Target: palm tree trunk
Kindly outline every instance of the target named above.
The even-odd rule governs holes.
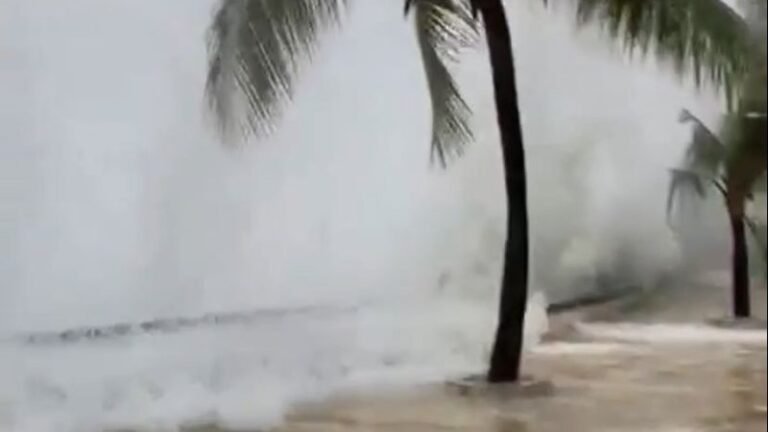
[[[474,9],[482,15],[492,69],[496,108],[502,148],[508,209],[507,224],[507,237],[505,250],[498,324],[488,375],[489,382],[513,382],[519,380],[528,282],[528,222],[525,157],[510,32],[501,0],[473,0]]]
[[[744,210],[744,200],[738,200],[741,202],[731,203],[728,207],[729,218],[731,225],[733,246],[732,253],[732,278],[733,300],[733,313],[736,318],[748,318],[751,314],[749,273],[748,252],[745,229]]]

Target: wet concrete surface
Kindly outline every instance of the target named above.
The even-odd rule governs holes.
[[[554,386],[551,394],[515,394],[511,396],[492,391],[458,392],[448,386],[438,385],[387,395],[351,395],[317,405],[301,407],[288,417],[286,424],[273,432],[422,432],[455,431],[491,432],[758,432],[766,430],[766,351],[764,343],[732,343],[726,340],[655,344],[593,340],[589,342],[552,341],[528,356],[525,366],[527,372],[550,382]]]

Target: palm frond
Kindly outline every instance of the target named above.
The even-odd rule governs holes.
[[[687,110],[683,110],[679,118],[681,122],[693,124],[693,138],[687,149],[685,159],[681,168],[673,170],[667,202],[667,214],[671,214],[676,196],[682,191],[693,192],[703,198],[706,184],[714,185],[729,202],[740,202],[751,199],[763,186],[766,173],[766,150],[768,146],[766,139],[766,119],[762,116],[746,115],[740,112],[731,113],[725,116],[719,136],[710,130],[705,123]]]
[[[578,7],[577,14],[580,24],[595,22],[604,25],[612,36],[622,40],[624,46],[631,52],[638,50],[644,55],[651,52],[660,60],[672,63],[680,76],[691,72],[697,85],[706,80],[724,90],[730,104],[741,91],[741,83],[749,69],[755,50],[755,39],[745,21],[730,7],[720,0],[577,0]]]
[[[348,0],[222,0],[209,30],[209,67],[206,89],[207,98],[225,136],[229,136],[231,132],[239,132],[245,135],[252,133],[259,135],[268,134],[279,117],[284,103],[293,96],[296,79],[301,63],[311,56],[315,50],[320,34],[332,25],[338,24],[346,8]]]
[[[679,121],[682,123],[689,123],[693,125],[692,138],[688,146],[683,164],[686,169],[693,170],[713,176],[719,175],[723,168],[723,164],[727,156],[727,150],[726,146],[719,136],[715,133],[700,119],[684,108],[680,115]]]
[[[679,122],[692,124],[692,138],[686,150],[684,159],[680,167],[671,170],[671,176],[667,198],[667,216],[671,218],[676,200],[682,195],[695,196],[702,199],[706,198],[708,187],[713,186],[724,196],[728,195],[723,180],[728,151],[725,142],[716,134],[700,119],[688,110],[683,108],[678,118]]]
[[[444,167],[449,157],[461,154],[464,146],[473,140],[473,136],[469,123],[471,110],[463,98],[446,62],[455,61],[460,50],[469,46],[476,40],[477,30],[467,0],[406,0],[405,7],[406,14],[413,9],[415,17],[415,28],[428,84],[433,118],[432,131],[431,153]]]
[[[692,170],[681,168],[670,169],[671,177],[667,197],[667,215],[668,219],[672,217],[676,201],[683,195],[692,195],[701,198],[705,198],[707,194],[707,184],[713,180],[707,178],[700,173]]]

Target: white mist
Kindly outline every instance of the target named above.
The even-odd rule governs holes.
[[[244,328],[206,329],[164,337],[142,337],[86,346],[26,347],[6,344],[0,347],[0,429],[15,431],[84,431],[106,425],[171,426],[197,419],[252,425],[277,420],[286,404],[342,386],[396,380],[411,382],[482,367],[495,319],[504,214],[497,133],[484,50],[467,54],[457,73],[474,110],[477,141],[447,172],[429,165],[430,109],[415,42],[398,1],[360,0],[342,33],[330,34],[274,137],[233,152],[221,147],[205,114],[202,95],[205,72],[204,34],[214,1],[188,0],[181,4],[143,0],[11,0],[0,4],[0,334],[245,309],[306,306],[352,307],[354,312],[327,317],[288,317]],[[617,253],[629,254],[642,277],[657,275],[676,263],[676,247],[663,219],[668,168],[678,161],[688,132],[675,121],[683,105],[706,117],[716,112],[716,97],[702,97],[652,65],[626,62],[596,31],[574,32],[568,10],[544,11],[535,0],[510,2],[528,153],[533,241],[533,289],[559,300],[583,293],[582,281],[614,270]],[[541,293],[528,331],[533,339],[546,324]]]

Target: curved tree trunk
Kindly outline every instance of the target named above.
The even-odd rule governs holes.
[[[729,202],[728,210],[732,233],[732,279],[733,301],[733,313],[736,318],[747,318],[751,316],[750,292],[748,251],[745,228],[744,209],[744,199],[738,199],[739,202]]]
[[[528,276],[528,224],[525,158],[511,39],[502,0],[473,0],[474,11],[482,15],[492,70],[498,123],[500,130],[508,208],[507,225],[507,237],[505,249],[498,325],[487,379],[491,382],[513,382],[519,379],[523,336],[524,320],[527,298]]]

